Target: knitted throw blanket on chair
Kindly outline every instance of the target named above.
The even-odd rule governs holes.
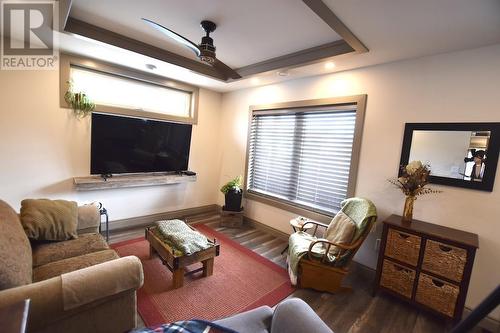
[[[345,200],[341,204],[341,211],[350,217],[356,225],[356,231],[352,241],[353,243],[362,235],[369,224],[376,222],[377,213],[375,205],[369,200],[361,198],[350,198]],[[297,281],[298,264],[302,257],[308,253],[310,243],[318,239],[312,236],[307,233],[299,231],[291,235],[289,239],[289,249],[287,261],[288,263],[288,270],[292,284],[295,285]],[[341,266],[348,262],[352,255],[352,251],[348,250],[338,257],[328,254],[327,259],[333,266]],[[312,250],[312,254],[321,258],[325,251],[324,246],[317,244]]]
[[[172,220],[165,220],[156,222],[156,226],[157,226],[155,234],[163,241],[173,249],[176,255],[189,255],[208,248],[213,245],[206,237],[197,231],[193,230],[181,220],[176,219]]]

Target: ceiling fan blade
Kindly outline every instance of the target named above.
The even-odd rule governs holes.
[[[234,70],[219,60],[217,59],[216,58],[214,64],[213,62],[213,67],[214,67],[220,72],[228,78],[234,79],[238,79],[241,78],[241,75],[240,75]]]
[[[191,41],[177,33],[155,22],[145,18],[142,18],[143,22],[144,21],[157,30],[163,33],[169,37],[191,49],[198,57],[200,56],[201,52],[197,45]]]

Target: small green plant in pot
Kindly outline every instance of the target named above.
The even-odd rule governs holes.
[[[220,190],[225,196],[225,206],[222,208],[227,211],[241,211],[242,209],[241,205],[242,197],[242,176],[238,176],[230,181],[223,185]]]
[[[77,118],[83,118],[91,114],[94,109],[95,109],[95,105],[92,101],[85,93],[81,92],[74,92],[73,84],[70,80],[68,83],[69,87],[68,91],[65,94],[64,98],[67,103],[73,110]]]

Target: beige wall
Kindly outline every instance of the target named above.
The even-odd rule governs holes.
[[[90,175],[90,118],[77,120],[69,109],[59,109],[59,80],[57,71],[0,71],[0,197],[18,209],[23,198],[61,198],[75,200],[81,203],[97,200],[103,202],[108,209],[111,220],[140,216],[161,212],[212,204],[216,202],[216,189],[219,179],[218,155],[219,156],[218,134],[220,127],[220,116],[221,94],[201,88],[200,95],[199,122],[193,129],[189,167],[198,174],[198,180],[194,183],[188,183],[163,186],[80,192],[73,191],[72,177]]]
[[[377,206],[381,220],[394,213],[401,213],[403,205],[403,196],[385,180],[397,174],[405,122],[435,122],[500,121],[500,111],[496,98],[500,84],[500,45],[489,47],[381,65],[335,74],[289,81],[285,83],[227,93],[223,95],[222,108],[223,112],[221,137],[222,161],[219,185],[235,175],[244,174],[249,105],[359,94],[368,94],[367,105],[356,190],[356,195],[371,198]],[[415,208],[415,218],[480,234],[480,246],[473,272],[471,286],[467,301],[468,306],[476,306],[500,281],[500,224],[500,168],[493,193],[448,187],[438,187],[445,193],[422,197],[417,200]],[[247,200],[245,209],[248,216],[277,229],[290,233],[288,220],[295,215],[257,202]],[[375,241],[380,231],[378,227],[358,254],[356,260],[374,268],[376,261]],[[500,311],[496,310],[495,317],[500,319]],[[219,203],[223,203],[223,196],[219,195]]]

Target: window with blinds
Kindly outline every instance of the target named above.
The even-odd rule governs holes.
[[[251,122],[248,161],[247,192],[267,196],[323,214],[334,215],[340,208],[340,203],[347,197],[356,121],[356,104],[347,106],[333,106],[317,108],[301,108],[285,110],[268,110],[254,111]]]

